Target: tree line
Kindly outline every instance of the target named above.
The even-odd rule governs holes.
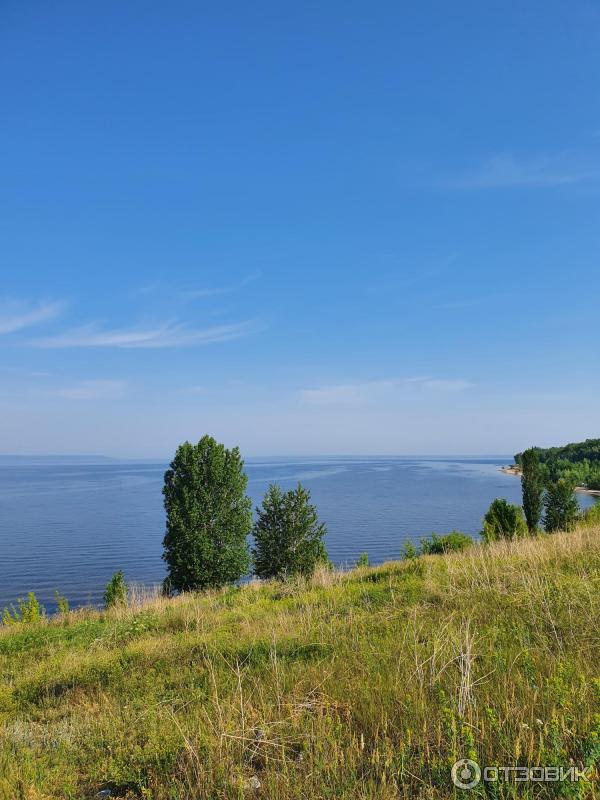
[[[571,443],[563,446],[547,448],[534,447],[529,449],[535,450],[541,463],[556,460],[565,460],[571,462],[582,462],[586,460],[593,462],[600,462],[600,438],[595,439],[589,438],[583,442]],[[520,464],[524,453],[515,454],[515,463]]]
[[[525,452],[514,454],[515,464],[522,468],[525,454],[534,451],[538,460],[542,477],[549,482],[554,481],[561,476],[577,484],[590,489],[600,489],[600,439],[588,439],[583,442],[568,444],[560,447],[544,448],[534,447]]]

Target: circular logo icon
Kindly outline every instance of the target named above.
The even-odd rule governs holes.
[[[457,788],[464,789],[471,789],[478,785],[481,779],[481,770],[478,764],[474,760],[464,758],[456,761],[452,767],[451,772],[452,781]]]

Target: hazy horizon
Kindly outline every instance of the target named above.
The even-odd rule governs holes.
[[[260,454],[242,454],[244,460],[287,459],[309,459],[314,458],[333,459],[337,458],[344,459],[355,459],[433,458],[488,458],[511,457],[515,454],[489,452],[487,453],[356,453],[279,453]],[[55,459],[72,460],[94,459],[119,463],[137,461],[158,463],[171,460],[174,454],[153,456],[116,456],[104,454],[84,453],[38,453],[22,454],[0,453],[0,462],[12,460],[50,460]]]

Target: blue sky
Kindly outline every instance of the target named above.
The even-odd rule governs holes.
[[[179,442],[209,432],[248,455],[342,453],[510,453],[525,446],[598,436],[598,295],[600,288],[600,3],[589,0],[526,2],[315,3],[67,2],[33,4],[4,0],[0,25],[1,154],[0,222],[0,451],[7,453],[101,453],[120,456],[167,457]]]

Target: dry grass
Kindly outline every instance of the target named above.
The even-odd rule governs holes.
[[[454,796],[449,766],[459,757],[472,757],[484,765],[559,765],[600,763],[600,528],[587,526],[570,533],[480,547],[456,555],[428,557],[339,573],[323,570],[310,581],[262,584],[170,600],[136,591],[129,608],[107,612],[85,609],[31,626],[11,626],[0,635],[0,799],[89,798],[104,787],[115,797],[143,797],[155,800],[206,800],[214,798],[442,798]],[[573,785],[494,785],[494,797],[598,797],[596,782]],[[463,796],[482,796],[482,787]]]

